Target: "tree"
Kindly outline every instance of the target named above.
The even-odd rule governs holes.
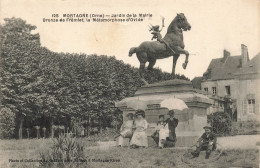
[[[37,68],[37,57],[33,60],[27,61],[34,57],[28,57],[35,49],[40,43],[39,35],[30,33],[32,30],[36,29],[36,26],[32,26],[21,19],[10,18],[12,19],[5,19],[5,24],[1,28],[1,34],[2,32],[1,41],[1,58],[2,64],[1,79],[2,85],[1,90],[2,96],[2,104],[5,107],[10,109],[15,115],[15,123],[18,124],[19,123],[22,127],[22,121],[28,110],[29,112],[27,101],[29,101],[24,92],[25,87],[29,87],[34,81]],[[28,65],[27,62],[31,62]]]

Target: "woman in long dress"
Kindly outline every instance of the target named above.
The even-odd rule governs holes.
[[[130,143],[131,147],[135,148],[140,147],[148,147],[148,141],[147,137],[146,132],[145,132],[148,127],[148,123],[145,118],[145,112],[142,110],[138,110],[136,113],[136,118],[134,122],[135,131],[134,132]]]
[[[115,137],[114,139],[116,140],[117,137],[119,137],[118,140],[118,146],[123,146],[123,139],[126,138],[131,138],[133,134],[133,114],[131,113],[129,113],[125,116],[127,117],[127,121],[125,121],[122,125],[120,129],[120,134]]]

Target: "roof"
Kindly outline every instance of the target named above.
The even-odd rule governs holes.
[[[203,78],[204,77],[195,77],[192,81],[193,88],[200,89],[201,89],[201,85]]]
[[[212,60],[208,68],[206,73],[204,75],[207,73],[207,80],[208,80],[233,79],[234,77],[234,73],[238,71],[240,69],[241,65],[242,56],[228,56],[225,60],[222,58],[212,59]]]
[[[260,66],[259,68],[260,60],[260,53],[259,53],[249,61],[246,65],[239,69],[239,71],[238,71],[234,74],[239,75],[252,74],[256,73],[260,74]]]

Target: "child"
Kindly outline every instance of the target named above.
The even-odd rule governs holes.
[[[198,157],[200,152],[200,151],[205,150],[206,150],[206,154],[205,158],[208,159],[210,155],[211,151],[216,149],[216,141],[217,141],[216,137],[214,133],[212,133],[212,127],[210,125],[206,125],[208,126],[203,127],[205,131],[206,132],[202,134],[202,135],[198,140],[196,146],[196,150],[190,154],[194,155],[192,156],[194,157]]]
[[[158,144],[159,148],[163,148],[164,147],[164,143],[163,145],[162,141],[167,139],[165,138],[169,136],[169,128],[167,123],[164,119],[164,115],[159,115],[159,120],[157,124],[157,130],[159,133],[159,140]]]
[[[122,125],[120,129],[120,134],[115,137],[114,139],[115,141],[117,137],[119,137],[118,142],[118,146],[122,146],[123,144],[123,138],[131,138],[133,133],[132,131],[133,127],[133,114],[131,113],[129,113],[125,116],[127,117],[127,121],[125,121]]]
[[[148,123],[145,118],[145,112],[142,110],[138,110],[136,113],[136,118],[134,122],[135,131],[134,131],[130,144],[132,148],[145,147],[147,148],[148,146],[148,141],[147,137],[146,132],[145,132],[148,127]]]

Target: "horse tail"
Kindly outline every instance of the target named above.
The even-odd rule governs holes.
[[[128,56],[131,57],[132,55],[132,54],[136,53],[137,47],[132,47],[131,49],[130,47],[129,54]]]

